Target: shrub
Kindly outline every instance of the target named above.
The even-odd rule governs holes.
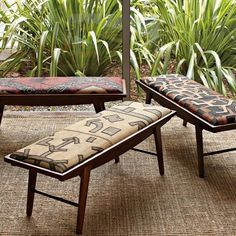
[[[168,73],[168,68],[171,63],[175,64],[176,73],[180,73],[186,75],[190,78],[196,80],[213,89],[221,93],[226,94],[225,84],[227,84],[233,95],[236,95],[236,86],[235,77],[233,73],[236,66],[236,5],[234,0],[154,0],[156,6],[155,9],[157,16],[156,20],[152,22],[149,26],[156,30],[158,36],[155,40],[155,44],[161,44],[156,53],[155,63],[152,69],[152,75],[163,73]]]
[[[31,68],[29,75],[33,76],[35,75],[40,76],[43,74],[54,76],[58,75],[101,75],[106,67],[110,64],[111,60],[122,60],[121,56],[122,46],[121,25],[122,7],[119,0],[33,0],[17,1],[12,5],[7,4],[7,0],[3,0],[7,7],[7,12],[0,11],[1,21],[5,23],[5,32],[2,39],[2,48],[3,50],[10,41],[17,48],[16,52],[7,60],[0,65],[0,70],[4,76],[10,71],[26,67],[26,64],[30,64]],[[140,2],[140,0],[133,0],[131,10],[131,63],[138,79],[140,76],[139,69],[139,65],[145,61],[151,66],[154,61],[154,57],[147,48],[148,35],[146,29],[146,22],[141,12],[147,9],[145,2]]]
[[[2,39],[3,43],[2,50],[11,41],[13,45],[17,47],[17,51],[10,58],[0,65],[0,70],[2,70],[4,75],[15,68],[22,67],[26,61],[32,65],[31,75],[41,76],[43,74],[50,74],[52,77],[58,74],[63,75],[100,75],[111,60],[117,58],[117,51],[121,49],[121,17],[122,11],[120,2],[117,0],[89,0],[33,0],[17,1],[12,5],[7,4],[4,0],[8,10],[1,19],[5,21],[5,31]]]

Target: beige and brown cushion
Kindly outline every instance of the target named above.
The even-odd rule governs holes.
[[[147,105],[135,102],[123,102],[123,103],[101,112],[92,118],[88,118],[69,126],[62,130],[57,132],[52,135],[42,139],[39,141],[11,154],[11,158],[12,158],[39,166],[58,172],[64,172],[94,155],[113,145],[148,125],[161,118],[170,112],[170,110],[160,106],[155,106]]]

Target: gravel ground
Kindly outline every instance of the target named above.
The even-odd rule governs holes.
[[[75,111],[86,111],[91,112],[89,111],[94,111],[94,108],[92,104],[80,105],[62,106],[5,106],[5,111],[33,111],[31,112],[36,111],[34,112],[49,111],[53,112],[56,111],[70,111],[68,112]],[[105,103],[106,108],[108,108],[121,102],[122,101],[116,101],[114,102],[109,102]]]
[[[82,105],[76,106],[78,105],[73,105],[71,106],[5,106],[5,110],[10,111],[35,111],[39,112],[40,111],[92,111],[94,110],[93,105]]]

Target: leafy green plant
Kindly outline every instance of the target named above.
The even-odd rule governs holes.
[[[156,14],[157,8],[156,4],[151,0],[132,0],[131,15],[131,48],[136,61],[134,65],[139,68],[140,65],[147,64],[150,70],[155,62],[155,54],[156,50],[160,44],[161,39],[159,36],[159,32],[160,30],[158,26],[158,15]],[[140,71],[136,70],[138,71],[138,76],[136,72],[137,79],[141,78]],[[133,60],[131,56],[131,63]]]
[[[164,73],[168,73],[168,68],[170,64],[175,64],[176,73],[186,74],[189,78],[196,80],[213,89],[223,94],[226,94],[226,84],[233,95],[236,95],[236,83],[234,73],[236,66],[236,5],[234,0],[154,0],[155,5],[156,19],[149,25],[154,29],[156,24],[158,32],[158,37],[155,42],[157,45],[161,43],[156,52],[156,58],[152,70],[152,75]]]
[[[149,8],[146,0],[144,1],[137,0],[132,2],[131,11],[131,38],[130,42],[131,46],[131,61],[134,66],[134,68],[139,68],[139,64],[140,65],[146,62],[151,69],[151,67],[154,61],[154,57],[152,53],[150,51],[148,47],[149,47],[149,36],[147,30],[147,18],[148,10]],[[140,78],[140,74],[138,69],[136,69],[136,76],[138,80]]]
[[[7,12],[1,12],[1,19],[5,24],[5,32],[2,39],[2,49],[4,49],[9,42],[16,48],[16,52],[7,60],[0,65],[0,70],[3,76],[13,70],[24,67],[30,63],[31,69],[29,75],[35,75],[39,76],[43,74],[54,76],[58,74],[63,75],[101,75],[106,67],[110,64],[111,60],[122,60],[121,53],[122,48],[121,33],[121,5],[119,0],[46,0],[34,0],[16,1],[14,5],[9,5],[6,0],[3,0],[8,8]],[[148,37],[146,29],[146,20],[141,13],[146,7],[145,1],[141,0],[133,0],[131,10],[131,64],[135,71],[137,79],[140,77],[139,66],[145,60],[150,67],[154,61],[154,57],[147,48],[148,44]]]
[[[0,65],[0,70],[5,74],[17,67],[21,67],[26,63],[30,63],[32,67],[31,74],[39,76],[43,74],[47,74],[54,76],[58,74],[63,75],[100,75],[108,64],[113,60],[117,58],[117,51],[121,49],[122,44],[121,39],[121,17],[122,11],[120,2],[117,0],[52,0],[33,0],[18,1],[13,5],[7,4],[6,0],[3,0],[9,10],[4,15],[5,25],[5,31],[2,40],[2,50],[6,47],[7,43],[12,42],[12,46],[17,47],[17,51],[10,58]]]

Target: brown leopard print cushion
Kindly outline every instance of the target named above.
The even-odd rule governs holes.
[[[187,78],[186,76],[175,75],[171,75],[164,75],[156,77],[151,77],[143,78],[142,81],[148,85],[162,94],[173,100],[183,107],[184,107],[210,123],[215,126],[220,125],[234,123],[236,122],[236,101],[219,94],[196,82]]]
[[[100,152],[115,144],[161,118],[171,112],[170,110],[161,106],[155,106],[134,102],[129,102],[127,101],[101,112],[90,118],[85,119],[67,127],[66,128],[40,140],[39,141],[13,153],[9,156],[20,161],[30,163],[45,168],[62,173]]]

